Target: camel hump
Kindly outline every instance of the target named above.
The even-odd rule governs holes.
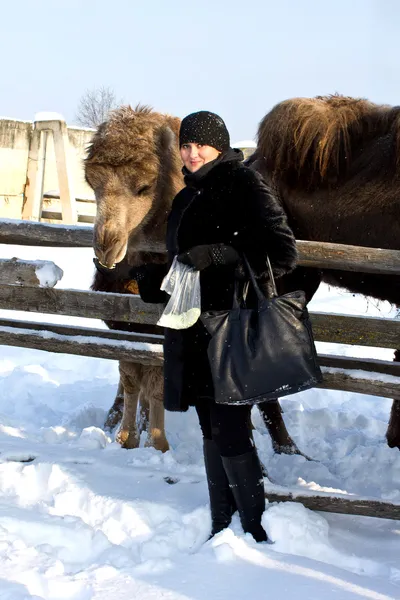
[[[264,167],[271,176],[290,185],[295,185],[302,188],[310,188],[336,183],[345,177],[355,157],[359,155],[364,145],[375,138],[384,136],[393,130],[394,123],[398,124],[399,107],[394,108],[386,105],[377,105],[365,99],[348,97],[339,95],[331,95],[312,98],[296,98],[284,101],[276,105],[263,119],[259,125],[257,155],[262,158]]]

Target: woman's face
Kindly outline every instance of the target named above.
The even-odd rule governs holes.
[[[194,173],[204,165],[214,160],[219,156],[220,152],[211,146],[194,143],[188,143],[182,145],[180,149],[181,158],[185,166],[189,171]]]

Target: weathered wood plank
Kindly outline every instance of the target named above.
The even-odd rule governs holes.
[[[155,339],[157,343],[162,343],[163,337],[161,328],[159,335],[151,335],[138,332],[131,332],[123,330],[117,330],[101,329],[67,325],[61,325],[53,323],[11,319],[0,319],[0,327],[11,327],[40,330],[43,329],[64,335],[80,335],[101,337],[118,340],[145,341],[150,343]],[[356,358],[352,357],[323,354],[318,354],[318,359],[321,366],[345,369],[371,371],[388,374],[396,376],[400,376],[400,363],[396,362],[364,358]]]
[[[359,370],[391,375],[400,377],[400,362],[363,358],[356,358],[345,356],[318,354],[318,361],[320,366],[344,369]]]
[[[51,352],[65,353],[117,360],[129,360],[143,364],[162,365],[162,351],[151,352],[151,347],[155,344],[161,345],[162,341],[162,336],[146,336],[128,332],[120,331],[99,330],[91,328],[65,326],[53,324],[37,323],[1,319],[0,324],[0,345],[5,345],[34,348]],[[383,397],[400,398],[400,376],[389,381],[382,381],[376,378],[370,379],[367,371],[363,377],[341,371],[333,372],[326,372],[324,368],[324,382],[318,387],[361,393]],[[376,369],[383,369],[389,366],[399,367],[398,363],[389,363],[385,361],[368,361],[368,359],[348,359],[344,357],[330,356],[328,362],[348,369],[350,364],[360,370],[366,363],[370,373],[374,365]],[[143,348],[147,344],[147,351]]]
[[[75,335],[88,336],[107,339],[137,342],[143,342],[161,344],[164,338],[160,329],[160,335],[138,333],[115,329],[96,329],[92,327],[82,327],[75,325],[59,325],[56,323],[51,323],[10,319],[0,319],[0,327],[14,327],[20,329],[31,329],[39,331],[44,330],[63,335],[73,336]],[[400,377],[400,363],[388,360],[378,360],[371,358],[354,358],[350,356],[338,356],[334,354],[318,354],[318,362],[323,367],[331,367],[344,370],[347,369],[367,371]]]
[[[298,240],[299,265],[317,268],[334,269],[358,272],[375,273],[400,274],[400,251],[321,242]],[[70,227],[63,225],[0,219],[0,243],[39,246],[70,247],[92,247],[93,227],[83,226]],[[141,250],[163,253],[165,249],[163,244],[146,245],[140,246]]]
[[[15,346],[42,350],[50,352],[78,355],[115,360],[123,360],[135,362],[146,365],[162,366],[163,362],[162,350],[157,349],[157,340],[152,340],[151,344],[146,343],[141,339],[133,341],[126,341],[111,339],[103,337],[72,335],[64,335],[45,330],[21,329],[14,327],[0,327],[0,345]]]
[[[101,338],[125,341],[132,341],[150,343],[163,343],[163,337],[161,328],[159,335],[153,335],[117,330],[101,329],[67,325],[61,325],[53,323],[11,319],[0,319],[0,327],[11,327],[21,329],[37,330],[38,331],[44,330],[62,335],[73,336],[80,336]],[[386,374],[400,377],[400,363],[398,362],[364,358],[356,358],[344,356],[322,354],[318,354],[318,361],[321,366],[335,368],[357,370]]]
[[[365,373],[365,377],[354,375],[349,372],[344,372],[339,370],[335,372],[327,371],[322,366],[323,378],[322,384],[315,386],[323,389],[338,390],[358,393],[387,398],[400,399],[400,378],[394,376],[393,381],[383,381],[379,379],[373,378],[371,372]],[[370,373],[372,378],[367,378]]]
[[[61,213],[53,211],[43,210],[41,214],[41,219],[58,220],[61,222],[63,218]],[[95,216],[83,214],[78,212],[77,217],[77,223],[89,223],[93,224],[95,221]]]
[[[0,285],[0,308],[36,312],[51,314],[56,314],[127,322],[155,324],[162,312],[162,305],[144,304],[139,297],[131,294],[117,294],[102,292],[95,292],[53,288],[55,289],[34,288]]]
[[[30,261],[13,258],[11,259],[0,259],[0,284],[5,285],[9,285],[32,286],[36,287],[40,285],[48,287],[54,287],[58,281],[63,277],[63,271],[51,261]]]
[[[93,245],[93,227],[81,225],[71,226],[19,220],[4,219],[0,219],[0,244],[9,244],[33,246],[72,247],[84,247],[91,248]],[[140,250],[164,253],[165,249],[164,244],[156,245],[147,245],[143,243]],[[85,219],[84,214],[80,218]]]
[[[385,319],[369,317],[324,313],[310,313],[314,336],[317,341],[328,342],[398,349],[400,341],[400,321],[395,319]]]
[[[298,240],[297,243],[299,255],[299,264],[307,267],[342,270],[362,273],[393,274],[400,274],[400,251],[376,248],[370,248],[351,245],[327,243],[327,242],[308,241]]]
[[[0,308],[44,313],[51,314],[58,314],[117,321],[125,321],[137,323],[155,324],[162,312],[162,305],[144,304],[138,296],[127,294],[118,294],[59,289],[30,288],[21,286],[12,286],[2,285],[0,289]],[[311,313],[311,319],[316,340],[320,341],[397,349],[400,345],[400,320],[350,316],[325,313]]]
[[[297,495],[289,493],[280,493],[266,491],[266,497],[269,502],[297,502],[312,510],[336,513],[348,514],[383,518],[396,520],[400,520],[400,505],[390,503],[382,501],[355,499],[350,499],[337,497],[317,495]]]
[[[92,247],[93,243],[93,227],[85,226],[67,226],[63,225],[33,222],[29,221],[0,219],[0,243],[5,244],[40,246],[65,247]]]
[[[145,334],[138,332],[133,332],[121,330],[99,329],[95,328],[67,325],[61,325],[54,323],[40,322],[12,319],[0,319],[0,327],[7,327],[19,329],[25,329],[37,331],[45,330],[59,335],[92,337],[124,341],[163,344],[163,336],[160,328],[160,335],[151,334]],[[400,363],[393,363],[399,365],[400,369]]]

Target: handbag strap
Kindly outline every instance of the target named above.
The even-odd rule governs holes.
[[[246,256],[243,253],[243,259],[258,300],[260,302],[264,301],[265,297],[261,291],[256,279],[253,269],[252,269]],[[236,279],[235,284],[234,295],[233,308],[236,309],[240,307],[244,299],[245,302],[247,296],[248,288],[248,284],[242,289],[240,295],[239,283]],[[276,285],[269,257],[267,255],[267,264],[272,291],[274,297],[278,296]]]
[[[256,280],[254,272],[249,263],[247,258],[244,254],[243,257],[247,269],[250,276],[251,281],[256,293],[259,300],[263,300],[264,296],[262,293]],[[277,296],[278,294],[274,277],[270,261],[267,255],[267,265],[269,274],[270,282],[271,283],[273,296]]]
[[[278,293],[276,285],[275,280],[272,269],[269,257],[267,254],[267,263],[270,281],[272,288],[273,296],[278,296]]]

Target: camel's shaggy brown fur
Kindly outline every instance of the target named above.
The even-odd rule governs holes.
[[[148,107],[139,106],[135,109],[125,106],[112,113],[109,119],[98,128],[91,143],[85,163],[85,173],[87,181],[95,191],[97,206],[97,213],[94,231],[94,247],[97,258],[105,265],[110,267],[116,262],[125,261],[133,267],[149,262],[165,262],[165,255],[137,251],[138,244],[142,242],[163,244],[165,239],[166,219],[173,197],[183,185],[180,157],[177,151],[178,119],[154,112]],[[119,441],[127,448],[136,447],[140,441],[136,423],[136,411],[140,396],[142,421],[149,421],[147,442],[164,451],[169,448],[164,431],[164,416],[162,404],[162,369],[120,361],[120,385],[114,405],[110,411],[107,422],[110,427],[117,422],[121,407],[121,389],[124,395],[122,422],[118,436]],[[97,271],[91,288],[95,290],[124,293],[137,293],[137,287],[134,281],[111,281]],[[107,321],[109,327],[147,333],[155,333],[155,327],[136,324]]]
[[[400,204],[398,200],[400,191],[400,108],[374,104],[366,100],[335,95],[310,99],[298,98],[282,102],[272,109],[260,123],[257,148],[250,162],[276,189],[286,210],[291,225],[297,239],[313,240],[400,250],[399,226],[400,218]],[[364,274],[340,271],[323,271],[322,278],[329,283],[359,293],[386,300],[400,307],[400,276]],[[303,275],[302,285],[310,298],[318,286],[321,276],[316,270],[297,269],[293,276],[298,286]],[[389,446],[400,446],[400,401],[394,401],[387,436]],[[292,285],[289,277],[284,283],[287,289]]]
[[[311,98],[296,98],[279,103],[262,120],[259,127],[257,153],[264,161],[266,169],[290,186],[308,190],[344,182],[350,175],[352,168],[368,146],[379,138],[389,137],[391,142],[397,147],[399,142],[400,109],[384,105],[377,105],[367,100],[334,95]],[[392,175],[397,174],[397,152],[388,155],[387,168],[383,173],[386,177],[389,170]],[[373,176],[379,175],[381,170],[373,168]]]

